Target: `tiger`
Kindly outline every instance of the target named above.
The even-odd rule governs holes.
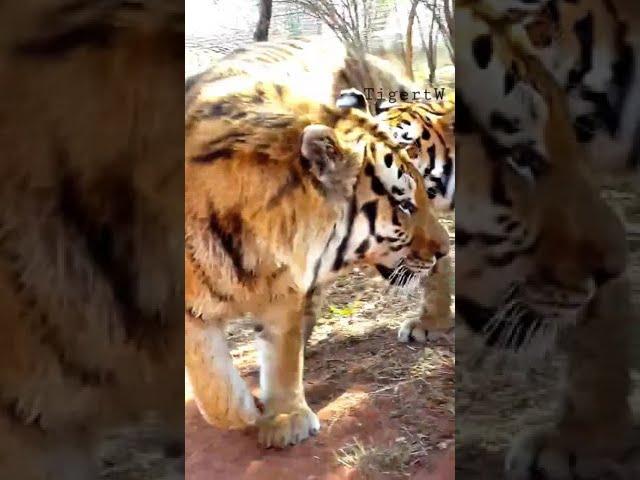
[[[450,94],[442,101],[382,102],[375,105],[376,118],[397,144],[403,147],[414,165],[423,177],[428,197],[437,212],[451,212],[454,208],[455,180],[455,140],[454,136],[455,96]],[[415,319],[407,319],[398,330],[398,340],[404,343],[415,341],[423,343],[428,340],[451,339],[453,328],[452,296],[453,290],[453,267],[451,257],[447,256],[437,263],[431,275],[426,277],[423,286],[423,305],[420,317]],[[343,108],[352,107],[367,111],[369,107],[365,93],[355,88],[350,88],[341,91],[336,102],[337,106]]]
[[[316,83],[317,89],[308,90],[304,70],[295,73],[297,62],[270,63],[291,50],[279,44],[261,45],[241,53],[244,65],[240,68],[233,54],[186,86],[185,139],[185,366],[195,401],[204,419],[217,428],[237,429],[257,425],[259,446],[281,448],[299,443],[320,431],[319,419],[306,402],[302,380],[304,343],[310,299],[315,290],[356,265],[371,265],[394,286],[416,283],[431,271],[437,260],[446,256],[450,250],[447,232],[439,223],[426,194],[422,178],[401,147],[396,144],[369,113],[354,109],[336,109],[326,92],[332,84]],[[255,318],[260,364],[260,398],[257,402],[233,365],[225,340],[224,326],[233,319],[246,315]],[[312,76],[329,75],[320,67],[307,66]],[[255,64],[246,59],[253,51]],[[309,52],[301,51],[302,58],[310,58]]]
[[[186,98],[187,106],[196,97],[202,85],[228,77],[235,78],[240,74],[269,79],[276,79],[280,84],[295,81],[297,94],[327,104],[333,104],[343,109],[355,108],[374,115],[382,112],[389,103],[383,99],[390,97],[392,92],[419,92],[420,88],[398,72],[395,64],[377,55],[355,53],[335,39],[296,38],[291,39],[257,43],[237,49],[212,68],[201,72],[186,79]],[[437,339],[442,335],[448,337],[452,317],[451,308],[451,297],[453,268],[448,254],[438,261],[432,276],[424,281],[429,285],[424,290],[424,309],[420,319],[408,319],[398,329],[398,339],[402,342],[426,342],[427,338]],[[311,336],[317,320],[321,315],[325,295],[320,285],[309,291],[305,308],[305,345]],[[449,98],[444,107],[432,106],[433,113],[447,113],[447,121],[441,123],[451,152],[453,143],[450,132],[453,123],[449,114],[453,111]],[[381,93],[370,103],[362,92],[373,89]],[[441,199],[438,193],[432,202],[442,208],[449,200]],[[452,176],[447,185],[454,185]],[[437,183],[435,175],[429,182]],[[386,129],[386,123],[382,121],[382,127]]]
[[[638,108],[637,45],[633,32],[640,14],[637,6],[609,0],[503,2],[457,1],[456,23],[457,37],[456,143],[459,162],[456,229],[456,318],[488,346],[532,361],[555,348],[566,350],[568,361],[558,421],[553,427],[527,429],[513,439],[505,458],[505,476],[510,479],[605,478],[634,443],[632,414],[629,405],[629,327],[634,315],[631,305],[624,224],[600,196],[596,182],[599,168],[611,172],[638,169]]]
[[[182,161],[183,3],[142,0],[123,2],[34,1],[0,3],[0,17],[6,20],[0,44],[2,100],[0,104],[1,129],[0,222],[0,359],[0,478],[38,480],[57,478],[81,480],[100,477],[99,449],[101,438],[112,429],[134,424],[148,412],[161,422],[159,434],[169,448],[183,445],[183,396],[182,245]]]
[[[414,82],[402,75],[394,63],[377,55],[355,51],[333,37],[303,37],[252,43],[243,47],[238,48],[208,68],[185,79],[186,105],[196,98],[201,87],[213,81],[245,75],[276,81],[280,83],[296,83],[297,95],[328,104],[334,104],[343,90],[353,87],[361,91],[372,88],[379,94],[374,103],[367,102],[365,107],[373,116],[378,106],[395,91],[417,92],[422,91]]]

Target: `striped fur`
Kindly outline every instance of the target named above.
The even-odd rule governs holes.
[[[448,254],[448,237],[436,218],[427,197],[422,178],[403,151],[369,114],[354,109],[340,110],[323,101],[332,88],[308,89],[309,85],[332,87],[331,77],[342,72],[308,62],[316,46],[288,42],[255,46],[231,56],[202,75],[187,92],[185,155],[185,227],[187,368],[201,413],[213,424],[231,429],[257,423],[261,445],[282,447],[305,439],[320,427],[316,416],[307,406],[301,384],[303,337],[313,292],[354,265],[372,264],[391,282],[402,285],[415,283],[432,269],[436,258]],[[249,313],[260,323],[261,386],[265,411],[258,413],[246,388],[239,384],[228,354],[219,348],[220,329],[230,320]],[[354,61],[349,55],[341,60],[339,49],[329,58],[348,66]],[[306,59],[302,70],[296,55]],[[213,350],[216,362],[207,361]]]
[[[436,211],[444,212],[453,210],[455,189],[455,152],[454,129],[455,103],[452,95],[442,101],[420,102],[378,105],[376,118],[397,144],[405,150],[412,163],[424,179],[427,194]],[[442,336],[446,337],[453,327],[452,299],[453,291],[453,270],[451,259],[445,258],[440,260],[422,286],[424,291],[423,308],[419,318],[406,320],[401,326],[398,332],[398,339],[402,342],[418,341],[423,343],[430,337],[434,339]],[[341,91],[335,104],[342,108],[352,107],[367,110],[368,104],[365,95],[354,87]]]

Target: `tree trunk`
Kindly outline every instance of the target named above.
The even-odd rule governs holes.
[[[434,16],[440,32],[444,40],[444,44],[447,49],[451,61],[455,63],[455,53],[454,49],[455,35],[455,21],[450,0],[442,0],[438,1],[424,0],[423,2],[426,7]],[[438,8],[442,3],[442,9]]]
[[[408,22],[406,33],[405,45],[405,66],[406,74],[410,80],[414,80],[413,67],[413,26],[416,15],[417,7],[419,0],[412,0],[411,8],[409,13]]]
[[[268,37],[272,13],[272,0],[260,0],[260,13],[258,23],[253,37],[255,41],[267,41]]]
[[[432,16],[431,23],[428,35],[428,44],[427,59],[429,71],[429,81],[432,86],[435,82],[435,73],[437,66],[437,39],[436,20],[435,7],[432,11]]]
[[[418,17],[417,15],[416,20],[418,24],[418,30],[421,43],[426,58],[430,57],[429,56],[429,49],[426,41],[425,38],[424,30],[419,16]]]
[[[454,16],[452,11],[451,0],[444,0],[443,4],[444,8],[445,19],[448,31],[449,39],[450,42],[453,47],[455,46],[455,23]]]

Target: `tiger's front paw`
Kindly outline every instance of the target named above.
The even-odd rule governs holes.
[[[317,434],[320,428],[320,423],[318,417],[308,406],[304,405],[297,408],[289,412],[281,413],[268,413],[258,422],[259,434],[258,440],[260,445],[266,448],[274,447],[279,448],[283,448],[289,445],[294,445],[301,442],[309,437]]]
[[[599,479],[623,480],[635,478],[620,461],[626,450],[619,437],[608,442],[600,438],[596,440],[590,439],[588,435],[563,435],[559,430],[549,429],[538,429],[522,433],[513,441],[506,458],[505,465],[505,475],[508,480],[591,480]],[[611,451],[589,451],[588,445],[602,444],[612,445]]]
[[[398,332],[398,341],[402,343],[408,343],[412,342],[425,343],[429,340],[434,341],[443,340],[450,344],[453,340],[453,329],[439,330],[435,329],[429,330],[425,327],[419,319],[407,320],[401,326]]]

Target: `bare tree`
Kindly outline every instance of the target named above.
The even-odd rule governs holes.
[[[447,31],[452,47],[454,46],[455,36],[455,22],[452,4],[452,0],[442,0],[443,4],[444,19],[446,23]]]
[[[437,25],[442,37],[444,40],[444,44],[452,61],[455,61],[455,24],[452,3],[453,0],[422,0],[423,5],[424,4],[431,14],[433,19]]]
[[[325,23],[336,35],[340,39],[347,44],[361,51],[367,51],[369,47],[369,40],[377,15],[378,0],[279,0],[280,3],[298,6],[309,15]]]
[[[408,22],[406,31],[405,46],[405,72],[409,79],[414,80],[413,67],[413,26],[416,16],[419,0],[412,0],[412,2],[408,18]]]
[[[272,13],[272,0],[259,0],[259,11],[260,11],[258,23],[253,37],[255,41],[267,41],[268,37]]]
[[[433,85],[435,82],[435,77],[437,66],[438,54],[437,50],[439,33],[434,16],[432,15],[428,33],[428,40],[425,40],[424,32],[419,17],[417,18],[422,46],[426,56],[428,71],[428,82]]]

